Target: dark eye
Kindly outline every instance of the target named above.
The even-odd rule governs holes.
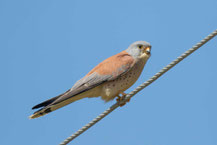
[[[140,50],[142,47],[142,45],[139,45]]]

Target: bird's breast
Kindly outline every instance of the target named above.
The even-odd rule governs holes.
[[[123,75],[114,80],[107,82],[102,86],[101,94],[101,98],[106,101],[106,102],[111,100],[115,98],[116,96],[122,92],[123,92],[130,87],[136,82],[140,75],[144,67],[145,63],[144,61],[140,61],[135,64],[132,69]]]

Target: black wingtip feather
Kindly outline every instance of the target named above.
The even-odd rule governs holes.
[[[59,96],[52,98],[41,103],[36,105],[33,107],[32,108],[32,109],[36,109],[39,108],[44,107],[50,104],[58,98]]]
[[[70,91],[70,89],[68,90],[64,93],[50,99],[43,102],[32,107],[32,109],[36,109],[39,108],[44,107],[50,104],[60,97],[66,93]]]

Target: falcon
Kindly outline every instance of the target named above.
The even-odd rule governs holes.
[[[130,87],[136,82],[140,75],[145,65],[151,54],[151,46],[148,42],[142,41],[136,41],[130,45],[127,49],[107,59],[100,63],[94,68],[85,76],[81,79],[76,82],[73,87],[64,93],[43,102],[33,107],[32,109],[40,109],[34,113],[28,118],[32,119],[40,117],[60,108],[78,100],[85,98],[99,97],[106,102],[112,100],[117,96],[117,101],[121,101],[127,95],[123,92]],[[120,104],[121,107],[125,104]]]

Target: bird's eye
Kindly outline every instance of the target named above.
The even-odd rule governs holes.
[[[142,47],[142,45],[139,45],[140,50]]]

